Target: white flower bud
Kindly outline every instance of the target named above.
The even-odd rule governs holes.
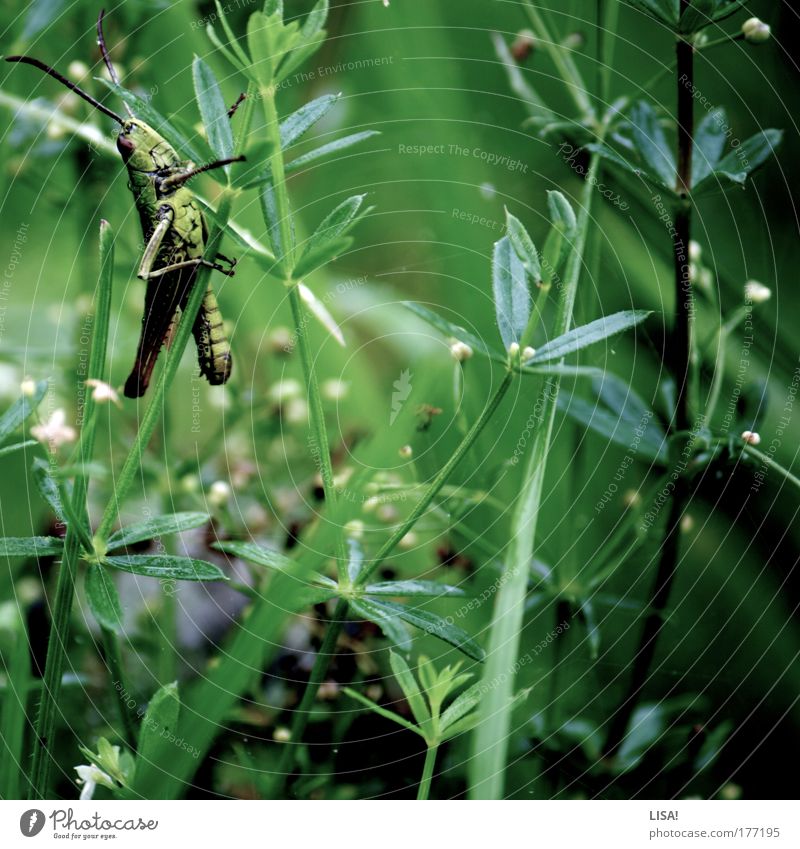
[[[696,241],[692,240],[689,244],[689,254],[691,262],[699,262],[702,257],[702,248],[700,244]]]
[[[337,379],[329,379],[324,382],[321,388],[322,394],[327,400],[334,401],[338,401],[346,397],[350,385],[344,381]]]
[[[292,398],[285,406],[282,413],[284,420],[290,424],[302,424],[308,420],[308,406],[305,400],[301,398]]]
[[[450,351],[453,358],[458,362],[464,362],[473,356],[473,351],[471,347],[465,343],[457,340],[450,345]]]
[[[763,43],[770,39],[771,35],[771,27],[756,17],[751,17],[742,24],[742,32],[746,41],[755,44]]]
[[[514,359],[518,356],[520,351],[520,345],[516,342],[512,342],[508,348],[508,353],[511,358]]]
[[[403,445],[399,450],[399,456],[403,459],[410,459],[413,455],[413,448],[409,445]]]
[[[208,502],[214,507],[221,507],[225,505],[231,496],[231,490],[229,484],[224,481],[215,481],[210,487],[208,495]]]
[[[345,532],[348,537],[358,540],[363,538],[365,526],[363,521],[356,519],[354,519],[347,522],[344,527]]]
[[[279,381],[272,386],[269,392],[269,398],[274,402],[280,404],[292,399],[300,396],[302,391],[302,387],[299,381],[290,378]]]
[[[83,61],[75,60],[68,65],[67,74],[74,82],[80,83],[84,78],[88,76],[90,72],[88,66]]]
[[[417,535],[412,531],[410,531],[401,538],[398,544],[398,547],[404,550],[410,550],[416,547],[418,540]]]
[[[521,358],[523,361],[527,361],[531,359],[536,355],[536,351],[532,346],[527,346],[523,349]]]
[[[274,729],[273,736],[274,741],[284,743],[288,743],[291,739],[291,733],[290,729],[284,726],[279,726]]]
[[[745,301],[755,304],[760,304],[765,302],[771,298],[772,292],[769,288],[758,281],[754,280],[750,280],[745,284],[744,291]]]
[[[747,444],[753,446],[758,446],[761,441],[760,435],[756,432],[745,430],[741,435],[742,440]]]
[[[36,390],[36,381],[29,377],[26,377],[22,382],[20,386],[20,390],[23,396],[31,397],[35,394]]]

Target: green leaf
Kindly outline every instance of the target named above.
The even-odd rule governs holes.
[[[440,718],[440,728],[445,731],[456,722],[478,706],[482,697],[484,690],[481,682],[478,682],[458,696],[442,714]]]
[[[335,255],[330,252],[334,247],[338,249],[341,240],[360,218],[359,213],[365,194],[349,197],[328,214],[305,244],[300,258],[296,264],[293,277],[299,278],[308,273],[311,268],[319,266],[318,258],[322,256]]]
[[[524,266],[513,247],[510,237],[506,236],[495,242],[492,267],[493,290],[496,318],[503,344],[507,350],[512,343],[519,343],[524,333],[531,315],[532,302]]]
[[[306,42],[316,37],[319,33],[323,31],[329,12],[329,0],[318,0],[308,14],[301,29],[301,39]]]
[[[121,630],[123,615],[120,601],[114,581],[106,568],[97,562],[91,562],[88,567],[85,580],[85,587],[88,604],[95,618],[100,625],[116,632]]]
[[[320,97],[306,104],[287,117],[280,125],[280,132],[281,148],[286,149],[302,136],[306,131],[331,110],[338,100],[340,95],[327,94]]]
[[[301,568],[297,562],[276,551],[264,547],[252,542],[230,540],[213,543],[212,547],[227,554],[237,557],[253,564],[292,576],[296,576]],[[315,582],[327,588],[336,588],[336,582],[317,572],[310,572],[306,569],[301,570],[305,579]]]
[[[640,101],[631,109],[630,120],[635,147],[642,160],[666,187],[674,187],[677,179],[677,170],[675,160],[665,135],[664,131],[652,106],[644,101]]]
[[[65,512],[60,489],[56,481],[51,474],[49,463],[42,458],[38,457],[33,460],[32,469],[33,477],[37,490],[42,498],[50,507],[57,519],[64,524],[68,524],[68,518]]]
[[[299,282],[298,287],[301,298],[311,314],[332,337],[340,346],[345,347],[345,341],[344,336],[340,327],[327,308],[305,284]]]
[[[377,714],[398,724],[405,728],[423,736],[421,729],[396,713],[381,706],[349,687],[342,688],[344,693]]]
[[[577,220],[572,206],[563,194],[557,191],[547,191],[548,212],[551,223],[551,228],[545,243],[542,260],[543,278],[546,283],[551,283],[554,279],[561,266],[572,249],[577,231]]]
[[[466,343],[475,353],[480,354],[498,362],[505,364],[507,358],[505,354],[491,348],[479,338],[462,327],[448,321],[426,307],[411,301],[405,301],[400,304],[439,331],[446,337]]]
[[[416,721],[421,728],[425,728],[430,721],[431,715],[427,704],[416,679],[410,670],[404,658],[395,652],[390,651],[390,664],[393,672],[402,690]]]
[[[595,614],[593,603],[589,598],[583,600],[581,607],[581,611],[586,631],[590,659],[593,661],[598,658],[601,641],[601,635]]]
[[[692,161],[692,177],[691,182],[693,187],[699,184],[714,171],[719,162],[725,146],[727,126],[728,127],[726,114],[724,109],[720,108],[712,111],[701,121],[696,130],[694,138],[695,148]]]
[[[271,177],[262,187],[259,197],[263,217],[267,227],[267,232],[275,257],[282,260],[285,256],[287,246],[283,246],[281,227],[281,218],[273,181]],[[290,215],[289,221],[291,230],[292,224]]]
[[[30,557],[59,556],[63,550],[63,539],[55,537],[35,536],[31,537],[10,537],[0,538],[0,556],[7,557],[15,557],[19,556]]]
[[[455,647],[474,660],[483,661],[485,657],[484,649],[476,642],[462,629],[451,624],[442,617],[429,611],[418,608],[413,608],[387,601],[379,601],[372,599],[372,604],[378,606],[389,614],[393,614],[409,624],[434,636]]]
[[[243,52],[237,42],[235,47],[229,47],[222,42],[211,24],[207,24],[205,31],[207,36],[212,43],[235,68],[244,74],[252,81],[257,82],[250,69],[249,61],[246,61],[246,55],[243,60],[241,55]]]
[[[656,419],[650,419],[643,427],[639,422],[635,427],[621,416],[619,409],[610,410],[577,397],[567,398],[560,395],[557,401],[558,409],[565,413],[575,421],[589,428],[614,443],[628,450],[638,457],[651,463],[666,465],[668,458],[668,444],[661,428]]]
[[[657,179],[641,166],[625,158],[612,148],[603,143],[591,143],[586,145],[586,150],[592,153],[596,153],[602,158],[614,164],[637,177],[644,177],[653,180]],[[673,191],[674,187],[669,190]]]
[[[352,246],[355,240],[351,237],[347,236],[334,239],[329,242],[319,244],[315,249],[304,254],[296,264],[292,275],[298,279],[307,276],[317,269],[335,260],[347,252]]]
[[[690,5],[685,10],[681,16],[680,21],[680,31],[683,33],[694,33],[713,23],[715,10],[719,4],[719,0],[691,0]]]
[[[38,407],[47,391],[48,384],[45,380],[37,382],[32,396],[23,395],[15,401],[12,405],[0,418],[0,444],[15,432],[22,424]]]
[[[217,158],[222,159],[232,158],[234,151],[234,141],[226,106],[215,75],[209,65],[199,57],[195,56],[192,68],[194,85],[196,97],[209,143]],[[225,166],[226,171],[230,172],[230,166]]]
[[[783,132],[775,129],[768,129],[758,133],[748,139],[720,160],[712,173],[698,185],[697,190],[706,187],[710,184],[714,184],[723,177],[737,184],[743,184],[749,175],[774,154],[782,140]]]
[[[368,585],[364,589],[364,594],[369,595],[438,597],[446,596],[455,597],[463,597],[467,594],[460,588],[431,581],[412,579],[397,581],[386,581]]]
[[[227,581],[228,579],[220,569],[215,565],[199,559],[167,555],[127,555],[125,556],[108,556],[103,559],[103,563],[120,570],[148,577],[195,581]]]
[[[498,33],[492,33],[492,39],[496,53],[506,72],[510,89],[524,104],[530,116],[538,122],[543,123],[549,123],[555,121],[556,115],[548,108],[543,100],[531,85],[521,71],[519,65],[514,59],[503,37]]]
[[[365,620],[375,623],[389,640],[396,646],[406,651],[410,649],[412,644],[411,637],[401,619],[392,612],[385,609],[377,602],[364,598],[350,599],[350,606],[353,611]]]
[[[249,58],[241,46],[229,23],[219,0],[215,0],[215,5],[218,19],[219,19],[229,43],[230,49],[237,57],[241,68],[253,79],[255,78],[251,71],[251,63]]]
[[[615,767],[621,772],[627,772],[633,769],[639,764],[646,753],[661,738],[667,727],[667,711],[659,703],[639,706],[632,714],[626,735],[617,753],[615,760]]]
[[[285,173],[288,174],[297,171],[309,164],[338,151],[344,150],[357,144],[373,136],[380,135],[380,131],[370,130],[352,134],[321,146],[294,159],[285,165]],[[249,183],[248,188],[254,185]]]
[[[29,447],[33,447],[39,444],[36,440],[27,440],[0,448],[0,457],[12,454]]]
[[[322,30],[305,44],[295,47],[288,53],[284,57],[276,75],[276,84],[287,78],[289,74],[302,64],[315,53],[316,53],[324,41],[326,36],[326,31]]]
[[[107,549],[111,550],[120,548],[169,534],[173,534],[204,525],[210,520],[210,516],[203,512],[181,512],[157,517],[122,528],[110,536],[107,542]]]
[[[247,24],[247,43],[253,69],[263,86],[268,86],[273,83],[274,71],[276,66],[280,59],[278,51],[278,30],[283,26],[280,13],[275,13],[269,16],[260,11],[256,11],[249,16]]]
[[[606,316],[574,329],[542,346],[526,364],[529,365],[561,359],[571,354],[637,325],[651,315],[651,311],[635,310],[620,312]]]
[[[641,9],[663,23],[676,29],[680,18],[680,11],[679,0],[629,0],[630,5]]]
[[[527,273],[533,282],[537,283],[541,281],[541,267],[538,253],[527,231],[518,219],[506,210],[506,217],[507,235],[518,257],[523,264]]]
[[[137,748],[135,782],[145,781],[148,774],[158,774],[170,761],[170,752],[174,750],[180,712],[180,701],[177,682],[173,682],[160,688],[150,701],[142,721]]]

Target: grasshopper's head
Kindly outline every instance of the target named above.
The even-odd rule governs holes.
[[[179,158],[173,147],[155,130],[143,121],[133,118],[123,121],[117,140],[117,147],[126,166],[131,170],[150,172],[174,166],[179,163]]]

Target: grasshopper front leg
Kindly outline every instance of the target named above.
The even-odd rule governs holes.
[[[167,209],[163,213],[144,250],[137,276],[143,280],[150,280],[171,272],[189,268],[196,268],[204,266],[217,270],[229,276],[234,276],[233,267],[236,263],[231,263],[231,267],[227,269],[218,263],[212,262],[201,257],[172,263],[154,270],[153,265],[161,249],[165,237],[173,222],[174,214],[171,209]]]

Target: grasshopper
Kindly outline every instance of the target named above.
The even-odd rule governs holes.
[[[193,163],[181,160],[175,149],[154,129],[136,117],[126,102],[127,119],[112,111],[48,65],[29,56],[9,56],[6,61],[32,65],[57,80],[120,125],[116,145],[128,172],[129,184],[140,219],[145,245],[137,276],[147,283],[142,327],[134,366],[125,384],[124,393],[129,398],[140,398],[146,391],[161,348],[170,341],[176,327],[178,315],[185,307],[201,266],[206,266],[233,277],[235,262],[219,254],[216,258],[226,263],[228,267],[203,258],[209,230],[202,212],[186,183],[196,175],[244,159],[243,156],[215,161],[198,167]],[[209,285],[193,327],[201,374],[213,385],[224,384],[231,375],[232,361],[229,344],[224,332],[222,316],[213,290]],[[97,23],[97,39],[103,60],[113,81],[119,85],[118,76],[108,53],[103,32],[104,11],[100,11]],[[241,96],[228,112],[230,118],[241,101]]]

